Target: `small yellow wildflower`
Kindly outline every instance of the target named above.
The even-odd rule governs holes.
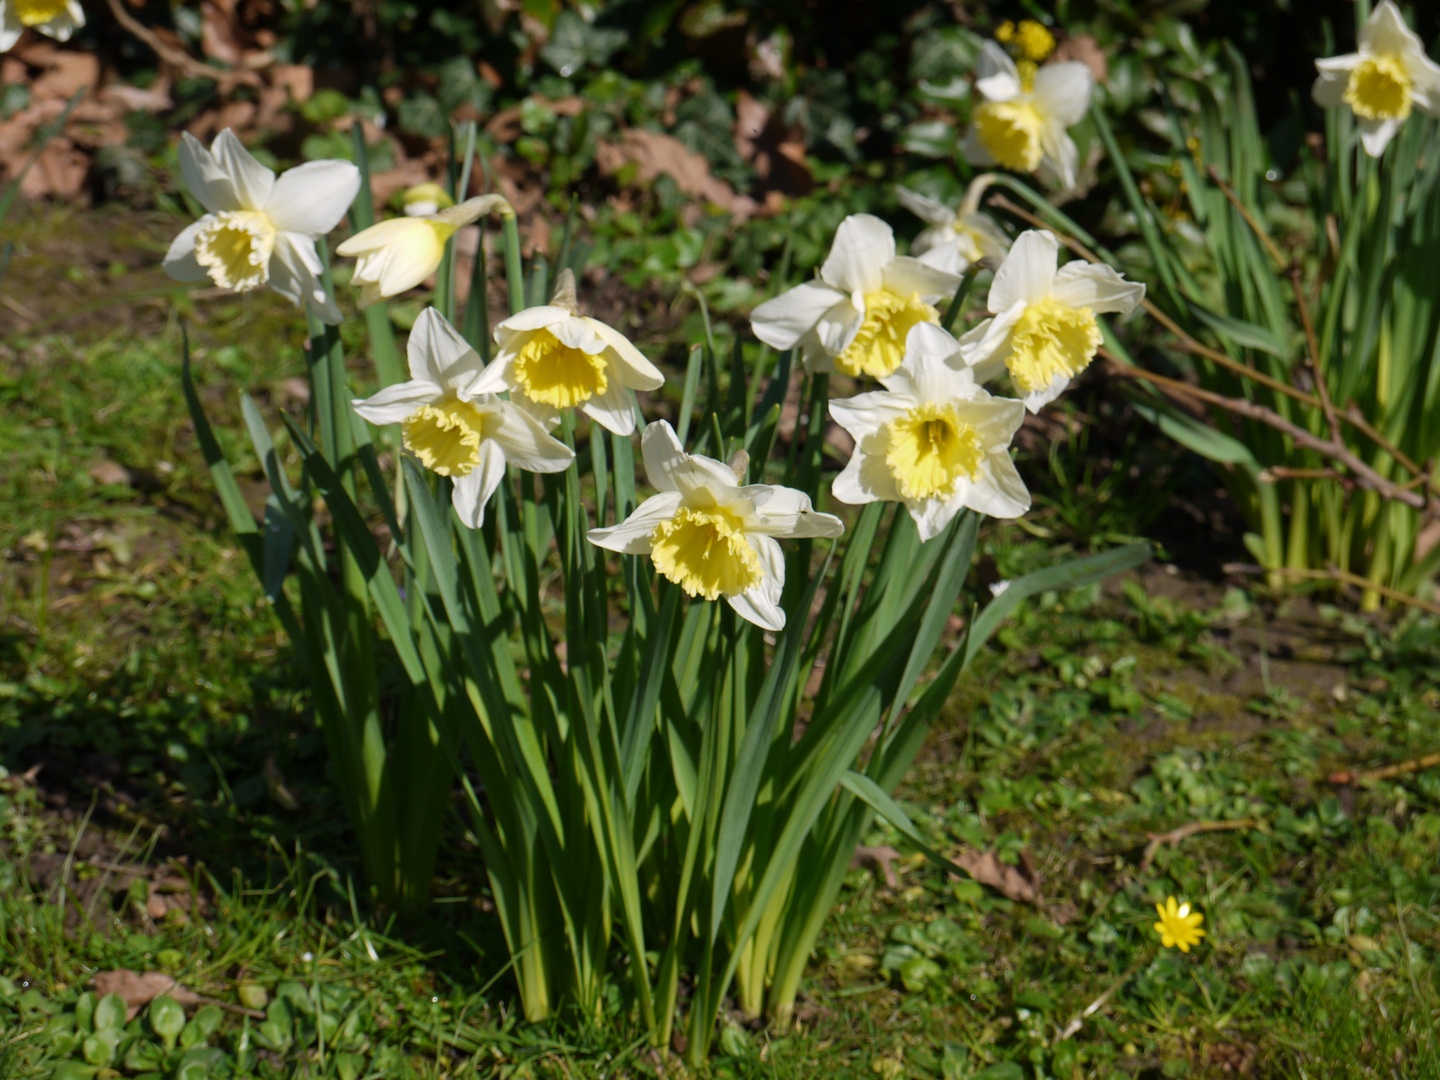
[[[1190,903],[1177,903],[1175,896],[1169,896],[1165,904],[1155,904],[1160,921],[1154,924],[1155,931],[1160,935],[1162,946],[1166,948],[1177,947],[1184,953],[1188,953],[1191,946],[1198,945],[1206,932],[1199,927],[1204,918],[1200,913],[1191,911]]]
[[[1056,40],[1050,31],[1042,24],[1035,20],[1025,19],[1020,22],[1014,31],[1012,47],[1026,59],[1035,62],[1044,61],[1056,48]]]

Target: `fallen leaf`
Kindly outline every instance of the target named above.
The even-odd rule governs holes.
[[[175,981],[172,977],[161,972],[138,973],[127,968],[96,973],[90,984],[101,997],[112,993],[119,994],[127,1005],[127,1022],[134,1019],[141,1009],[162,994],[167,995],[183,1006],[192,1006],[201,1003],[201,997]]]
[[[1029,848],[1020,850],[1020,864],[1016,866],[1001,862],[993,851],[979,852],[964,848],[951,860],[967,871],[975,881],[996,889],[1009,899],[1038,905],[1041,901],[1040,879]],[[952,872],[951,878],[959,880]]]
[[[901,853],[892,846],[886,845],[873,847],[861,845],[856,847],[851,862],[851,868],[878,868],[882,871],[887,887],[894,889],[898,886],[898,879],[893,866],[894,862],[901,857]]]
[[[612,174],[632,163],[637,166],[636,179],[645,184],[663,175],[670,176],[682,192],[720,207],[742,222],[755,214],[760,207],[755,200],[738,193],[727,183],[711,175],[708,163],[702,155],[690,150],[674,137],[653,130],[633,128],[625,131],[619,141],[600,143],[595,160],[603,173]]]

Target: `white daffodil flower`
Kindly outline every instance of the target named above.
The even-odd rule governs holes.
[[[1382,0],[1359,32],[1359,52],[1315,61],[1319,74],[1311,92],[1316,103],[1327,108],[1349,105],[1357,120],[1364,148],[1370,156],[1378,158],[1415,106],[1434,118],[1440,118],[1440,66],[1428,57],[1420,38],[1410,30],[1392,0]]]
[[[635,430],[633,390],[654,390],[663,385],[664,375],[623,335],[596,319],[578,316],[573,274],[562,270],[551,304],[525,309],[496,326],[494,337],[500,348],[475,389],[493,394],[508,389],[514,399],[549,424],[558,418],[562,409],[577,408],[612,433],[626,437]]]
[[[434,308],[427,308],[415,323],[408,342],[409,381],[386,388],[368,399],[352,401],[357,414],[377,425],[400,423],[404,445],[427,469],[453,480],[452,503],[462,522],[473,529],[483,525],[485,506],[504,477],[507,463],[529,472],[551,473],[565,470],[574,459],[573,451],[546,431],[541,423],[523,409],[492,394],[475,392],[474,386],[485,368],[479,356]]]
[[[0,52],[6,52],[14,46],[26,28],[31,28],[62,43],[69,40],[75,30],[85,25],[84,12],[78,0],[0,0]]]
[[[981,166],[997,165],[1020,172],[1033,172],[1043,166],[1067,189],[1075,186],[1079,152],[1066,130],[1081,120],[1086,113],[1094,85],[1093,75],[1085,64],[1074,61],[1050,64],[1040,68],[1026,60],[1021,68],[996,43],[987,40],[978,59],[976,88],[985,100],[973,108],[965,145],[966,160]]]
[[[163,263],[168,275],[182,281],[211,280],[222,288],[245,291],[264,285],[297,303],[306,305],[328,324],[339,324],[342,316],[320,281],[322,268],[314,240],[335,228],[359,191],[360,174],[352,163],[336,160],[313,161],[294,168],[278,177],[254,158],[227,127],[208,149],[186,132],[179,150],[182,179],[207,213],[175,238]]]
[[[902,501],[914,521],[923,542],[934,538],[963,507],[998,518],[1017,518],[1029,509],[1030,497],[1009,454],[1010,441],[1023,422],[1025,409],[1020,401],[993,397],[975,383],[974,373],[959,357],[959,343],[939,326],[920,324],[910,332],[904,361],[891,375],[880,380],[885,389],[830,402],[831,415],[855,440],[855,452],[832,486],[833,497],[851,505],[882,501]]]
[[[975,379],[984,383],[1006,369],[1028,408],[1034,413],[1056,398],[1093,359],[1104,338],[1095,315],[1103,313],[1129,314],[1144,299],[1145,285],[1126,281],[1112,267],[1075,261],[1057,269],[1059,244],[1051,233],[1031,230],[1017,238],[991,284],[988,305],[994,314],[959,339],[964,362],[975,368]]]
[[[361,287],[360,305],[367,306],[404,292],[420,284],[438,269],[444,256],[445,244],[456,231],[494,210],[513,213],[508,202],[500,195],[487,195],[470,199],[458,205],[431,213],[411,215],[407,204],[407,216],[387,220],[366,228],[338,245],[337,255],[358,258],[351,282]]]
[[[807,282],[755,307],[751,317],[753,331],[760,340],[780,350],[800,346],[806,366],[812,373],[838,370],[847,375],[879,377],[890,374],[902,360],[907,333],[916,324],[940,320],[934,303],[954,296],[960,277],[910,257],[897,257],[893,231],[887,223],[869,214],[848,215],[839,227],[818,280]]]
[[[723,597],[741,617],[771,632],[783,629],[787,617],[779,605],[784,582],[784,557],[777,538],[836,537],[844,530],[840,519],[814,511],[806,494],[787,487],[758,484],[742,486],[730,466],[705,456],[685,454],[673,429],[664,420],[648,424],[641,439],[648,482],[660,492],[643,502],[627,519],[612,527],[591,530],[587,537],[597,546],[626,554],[650,556],[658,572],[690,595],[712,600]]]
[[[994,179],[994,174],[983,174],[971,182],[959,207],[953,210],[936,200],[903,187],[896,188],[900,204],[926,222],[928,227],[918,234],[910,249],[922,262],[952,274],[961,274],[972,265],[986,258],[999,262],[1009,250],[1010,240],[995,220],[979,210],[981,196]]]
[[[408,187],[400,197],[404,214],[411,216],[424,216],[433,214],[454,205],[454,200],[444,188],[434,182],[426,182]]]

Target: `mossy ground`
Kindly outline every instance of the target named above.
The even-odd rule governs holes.
[[[25,222],[12,273],[18,305],[0,313],[1,489],[0,546],[0,1002],[0,1076],[677,1076],[680,1065],[645,1044],[618,992],[601,1024],[568,1017],[539,1028],[518,1020],[478,861],[452,816],[432,918],[402,927],[367,902],[300,676],[219,516],[179,396],[180,322],[186,323],[202,393],[220,429],[236,430],[236,390],[249,389],[267,409],[300,408],[300,338],[292,312],[268,297],[224,298],[178,292],[148,267],[175,225],[160,218],[104,219],[121,257],[75,262],[63,241],[86,223],[63,213]],[[1214,546],[1198,541],[1120,583],[1027,603],[975,669],[900,795],[939,848],[995,850],[1008,863],[1034,862],[1044,902],[1026,905],[906,857],[892,888],[874,869],[857,869],[820,943],[791,1032],[726,1023],[713,1069],[725,1076],[1007,1078],[1097,1076],[1439,1077],[1440,769],[1349,786],[1328,783],[1332,769],[1418,758],[1440,743],[1440,624],[1432,617],[1361,619],[1314,596],[1280,600],[1216,579]],[[1037,451],[1027,472],[1049,508],[1026,525],[989,527],[973,590],[1050,560],[1087,520],[1107,533],[1183,537],[1196,529],[1125,498],[1128,457],[1061,485]],[[170,1052],[146,1012],[107,1043],[85,988],[99,970],[160,970],[228,1008],[200,1009]],[[1159,948],[1152,905],[1173,893],[1205,913],[1206,940],[1187,955]],[[1150,837],[1194,821],[1244,821],[1254,826],[1197,834],[1144,860]],[[259,497],[258,470],[237,440],[226,447]],[[1196,501],[1193,464],[1172,455],[1166,466]],[[37,286],[51,264],[65,263],[64,287]],[[905,845],[881,828],[867,842]]]

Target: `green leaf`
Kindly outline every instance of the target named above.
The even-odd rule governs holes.
[[[173,1049],[178,1038],[186,1023],[183,1009],[174,999],[167,995],[160,995],[153,999],[149,1008],[149,1018],[151,1026],[164,1042],[167,1050]]]
[[[1018,1063],[1011,1061],[1006,1061],[994,1064],[970,1075],[970,1080],[1025,1080],[1025,1070]]]
[[[97,1032],[108,1029],[121,1030],[126,1023],[127,1009],[125,1001],[119,994],[112,993],[105,996],[97,1003],[93,1016],[93,1025]]]
[[[1137,413],[1157,426],[1162,432],[1181,445],[1209,460],[1221,463],[1241,465],[1253,472],[1259,472],[1261,467],[1251,450],[1241,441],[1214,428],[1165,402],[1148,403],[1135,400],[1132,395],[1131,404]]]
[[[840,784],[861,800],[907,838],[936,865],[963,878],[971,876],[964,869],[933,850],[902,808],[868,776],[851,770],[841,776]]]
[[[1219,336],[1243,348],[1255,349],[1282,358],[1285,354],[1284,346],[1272,331],[1259,325],[1211,312],[1192,302],[1189,306],[1192,314],[1208,326]]]

